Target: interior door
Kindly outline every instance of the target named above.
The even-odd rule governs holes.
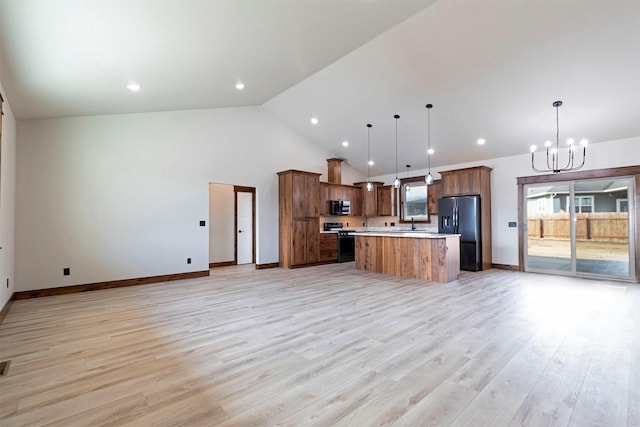
[[[236,192],[236,203],[237,207],[236,216],[237,243],[236,250],[236,256],[237,264],[249,264],[254,262],[253,257],[254,250],[253,245],[253,194],[249,192]]]

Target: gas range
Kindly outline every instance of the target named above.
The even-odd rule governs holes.
[[[355,260],[355,239],[354,234],[355,230],[343,229],[343,223],[336,222],[334,223],[324,223],[324,231],[337,231],[338,237],[338,262],[347,262]]]

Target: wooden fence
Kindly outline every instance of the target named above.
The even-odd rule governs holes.
[[[628,213],[624,212],[600,212],[596,213],[576,213],[576,238],[580,240],[615,241],[628,241]],[[566,239],[570,239],[570,221],[568,213],[559,213],[557,214],[550,214],[533,217],[528,218],[528,238],[543,238]]]

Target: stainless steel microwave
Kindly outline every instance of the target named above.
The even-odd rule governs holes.
[[[350,201],[334,200],[329,201],[330,207],[330,215],[350,215]]]

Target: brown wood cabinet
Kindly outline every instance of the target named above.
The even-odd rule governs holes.
[[[356,234],[355,241],[355,261],[356,269],[404,277],[441,282],[448,282],[457,279],[460,269],[460,249],[458,236],[444,236],[436,238],[425,238],[399,237],[391,235],[385,236],[360,234]]]
[[[378,186],[376,190],[377,192],[377,216],[397,216],[397,196],[398,192],[396,188],[391,185],[385,186]]]
[[[339,184],[335,184],[324,182],[320,182],[319,191],[319,203],[320,215],[330,215],[330,211],[329,200],[341,200],[350,202],[351,210],[350,216],[362,216],[362,199],[360,195],[361,189],[349,185]]]
[[[320,185],[319,178],[320,174],[293,170],[278,172],[279,180],[279,261],[281,267],[288,268],[319,262],[319,201]]]
[[[373,217],[378,216],[378,188],[383,186],[385,184],[382,182],[372,182],[373,187],[372,191],[367,191],[366,186],[367,182],[360,182],[354,183],[354,187],[355,186],[360,188],[360,192],[362,196],[362,216],[367,217]]]
[[[490,174],[493,169],[484,166],[440,172],[442,185],[443,196],[472,195],[478,194],[482,196],[486,191],[490,191]]]
[[[319,239],[320,235],[319,230],[319,218],[310,218],[306,219],[293,219],[292,259],[292,266],[302,265],[307,264],[319,262]]]
[[[431,185],[428,186],[427,205],[428,215],[437,215],[437,210],[438,200],[442,195],[442,180],[434,180]]]
[[[363,195],[362,188],[358,187],[351,187],[351,200],[350,198],[351,205],[351,216],[363,216]]]
[[[337,233],[320,233],[319,246],[319,262],[337,262],[338,258],[338,237]]]
[[[480,195],[481,218],[482,260],[482,270],[490,269],[492,265],[492,245],[491,222],[491,168],[484,166],[479,166],[464,169],[445,171],[440,171],[442,186],[442,197],[448,196],[469,195]]]
[[[330,209],[329,205],[330,195],[330,188],[331,184],[324,182],[319,182],[319,215],[330,215]]]

